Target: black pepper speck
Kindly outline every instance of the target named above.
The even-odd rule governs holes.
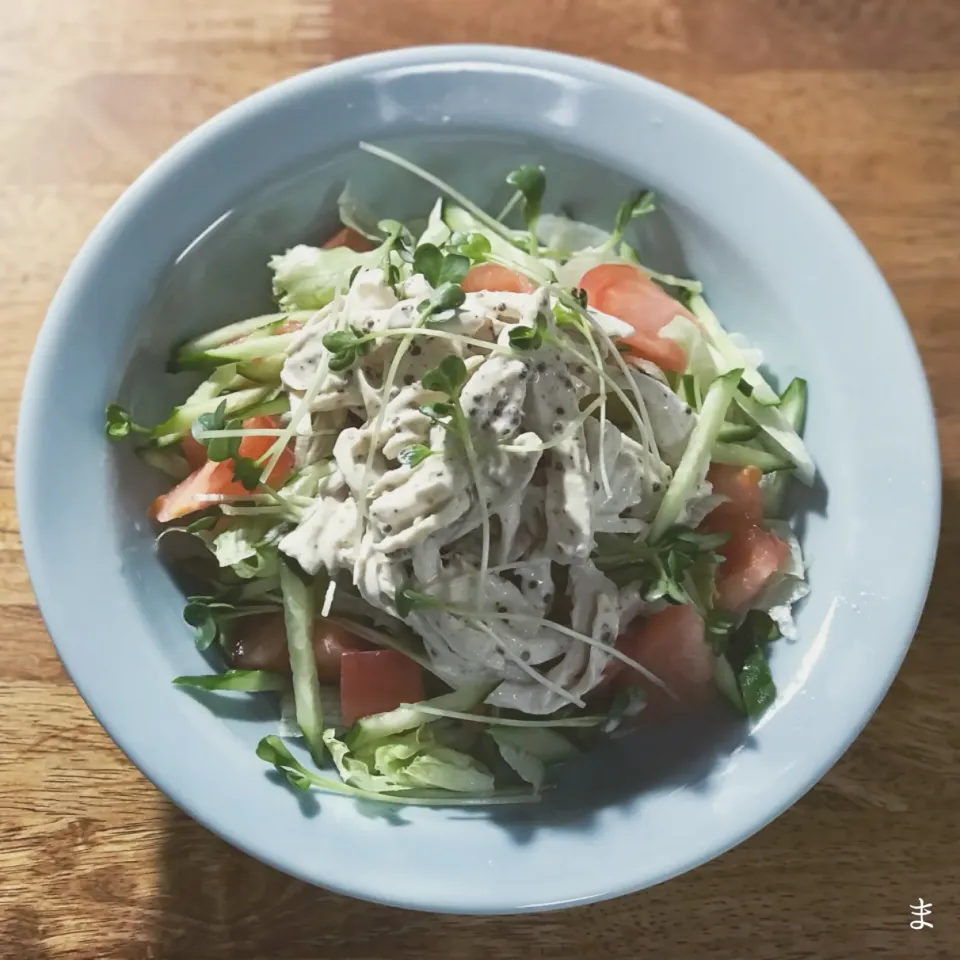
[[[417,344],[413,344],[410,349],[411,355],[415,356],[419,356],[422,352],[422,348]]]
[[[653,493],[656,493],[660,491],[662,487],[662,485],[659,481],[655,481],[652,486]]]

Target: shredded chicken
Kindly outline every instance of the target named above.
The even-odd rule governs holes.
[[[297,425],[297,457],[300,464],[331,456],[332,468],[299,524],[279,545],[309,572],[350,573],[364,600],[393,614],[397,592],[409,581],[432,600],[404,617],[421,638],[435,673],[455,688],[487,680],[493,688],[488,703],[544,715],[578,702],[600,682],[610,659],[609,649],[628,613],[644,608],[640,597],[613,584],[590,560],[595,533],[644,533],[661,495],[657,478],[644,478],[644,439],[583,411],[601,383],[593,371],[556,345],[557,332],[547,289],[528,294],[470,293],[458,309],[442,315],[422,337],[412,333],[388,396],[385,381],[402,336],[387,333],[416,327],[417,310],[433,290],[419,274],[403,282],[399,299],[379,269],[360,272],[337,313],[323,310],[295,340],[281,374],[292,401],[312,392],[312,414]],[[696,416],[658,381],[639,371],[635,375],[667,463],[676,464]],[[448,402],[451,398],[423,386],[424,375],[451,354],[463,358],[468,373],[458,398],[478,461],[473,471],[458,431],[424,411],[425,405]],[[350,369],[330,372],[321,340],[333,329],[379,335]],[[519,326],[534,327],[539,320],[549,334],[534,350],[521,352],[510,348],[509,331]],[[489,569],[480,577],[484,543],[481,498],[489,517]],[[568,632],[558,631],[546,620],[557,603]],[[593,313],[599,329],[620,322]],[[420,450],[414,462],[404,452]]]

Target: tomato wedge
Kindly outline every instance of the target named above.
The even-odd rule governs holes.
[[[490,262],[472,267],[467,274],[461,286],[465,293],[488,291],[495,292],[528,293],[534,292],[537,288],[536,284],[527,277],[519,273]]]
[[[753,524],[745,524],[735,528],[729,541],[720,551],[726,559],[718,571],[716,583],[718,605],[722,608],[735,611],[743,608],[759,594],[787,558],[789,551],[788,545],[761,526]]]
[[[634,333],[623,339],[634,354],[672,372],[683,372],[686,367],[686,355],[684,349],[675,341],[660,336],[660,331],[678,315],[686,317],[696,322],[692,314],[653,282],[640,268],[629,264],[602,264],[587,271],[579,282],[579,287],[587,292],[588,305],[632,325]]]
[[[323,249],[329,249],[344,246],[357,252],[367,252],[375,248],[373,243],[366,237],[350,227],[344,227],[323,243]]]
[[[617,641],[618,647],[664,682],[677,697],[675,699],[628,666],[615,676],[614,683],[618,686],[641,686],[648,695],[648,703],[640,717],[658,719],[685,709],[694,708],[708,701],[714,695],[713,674],[714,656],[705,638],[704,620],[691,606],[671,605],[661,612],[630,625]]]
[[[318,676],[321,682],[335,683],[340,679],[342,656],[349,652],[369,650],[370,645],[335,622],[319,617],[315,622],[312,637],[312,643],[318,671]]]
[[[340,662],[340,679],[341,711],[344,724],[350,725],[360,718],[394,709],[403,703],[413,703],[423,699],[423,680],[420,666],[401,653],[392,650],[361,651],[350,651],[343,653]]]
[[[786,559],[789,552],[789,546],[762,526],[763,508],[759,481],[762,475],[756,467],[739,468],[713,464],[707,476],[715,491],[728,497],[729,501],[718,506],[705,518],[701,526],[709,532],[730,534],[730,539],[719,551],[724,559],[717,572],[716,585],[718,606],[733,611],[743,608],[760,593]]]
[[[290,673],[289,655],[283,618],[281,614],[266,613],[246,617],[239,619],[233,642],[231,660],[233,668],[251,670],[265,670],[282,673]],[[337,683],[340,677],[341,657],[347,652],[369,649],[369,645],[335,622],[318,617],[314,624],[312,642],[319,679],[322,683]]]
[[[707,480],[711,483],[714,493],[727,497],[729,501],[719,505],[706,517],[703,523],[704,528],[713,532],[728,531],[733,525],[745,520],[758,525],[763,520],[763,506],[762,495],[759,485],[762,474],[759,468],[752,466],[742,468],[728,465],[712,464],[707,475]]]
[[[219,462],[207,461],[171,490],[154,501],[148,513],[160,522],[166,522],[209,507],[212,503],[198,498],[207,495],[241,495],[248,492],[239,481],[233,480],[234,466],[232,459]],[[269,450],[275,438],[267,436],[243,437],[239,447],[240,457],[257,460]],[[282,452],[268,479],[270,486],[279,486],[294,469],[294,455],[289,447]],[[245,429],[279,429],[279,421],[271,416],[257,416],[244,421]]]
[[[197,470],[207,462],[207,454],[206,447],[188,433],[181,442],[181,449],[188,464],[193,471]]]

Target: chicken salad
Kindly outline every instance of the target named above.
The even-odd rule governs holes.
[[[179,686],[203,691],[279,694],[284,724],[257,749],[291,783],[395,803],[519,802],[539,798],[550,765],[571,758],[605,735],[703,703],[718,690],[745,716],[758,717],[776,696],[767,649],[775,637],[795,635],[791,608],[807,591],[803,553],[780,513],[788,477],[810,483],[815,467],[801,438],[807,385],[795,379],[781,395],[762,376],[760,353],[720,325],[697,282],[656,272],[641,264],[625,235],[657,206],[644,190],[622,203],[610,232],[543,210],[544,170],[527,164],[508,174],[513,200],[497,219],[421,168],[377,146],[363,148],[435,185],[441,195],[423,223],[379,221],[346,190],[340,202],[341,230],[323,247],[298,245],[269,261],[279,312],[231,324],[176,347],[170,363],[176,371],[202,371],[206,378],[162,424],[145,428],[116,403],[107,408],[107,435],[136,437],[142,457],[177,482],[150,507],[164,543],[180,538],[177,565],[190,585],[184,615],[202,649],[220,649],[225,672],[177,679]],[[318,770],[295,758],[301,740]]]

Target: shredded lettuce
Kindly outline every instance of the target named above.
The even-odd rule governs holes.
[[[337,737],[334,729],[327,729],[322,737],[344,783],[375,794],[428,788],[477,795],[492,793],[495,787],[493,775],[478,761],[469,755],[442,744],[427,730],[408,731],[353,749]]]
[[[220,533],[212,540],[211,548],[221,568],[231,568],[241,579],[251,579],[257,577],[273,576],[279,572],[279,556],[276,547],[264,541],[265,536],[274,523],[273,519],[245,518],[243,522]]]
[[[444,220],[444,198],[438,198],[431,210],[426,225],[417,242],[417,248],[427,244],[432,244],[441,248],[450,238],[451,232]]]
[[[286,253],[272,257],[268,264],[274,273],[273,291],[282,309],[299,310],[319,309],[330,303],[334,298],[338,289],[346,289],[349,285],[350,276],[355,269],[373,266],[383,254],[379,250],[366,253],[358,253],[344,246],[330,249],[322,249],[301,244],[289,249]]]
[[[553,253],[570,255],[584,249],[604,246],[610,238],[610,234],[603,229],[559,215],[551,214],[541,214],[537,222],[536,235],[541,245]]]

